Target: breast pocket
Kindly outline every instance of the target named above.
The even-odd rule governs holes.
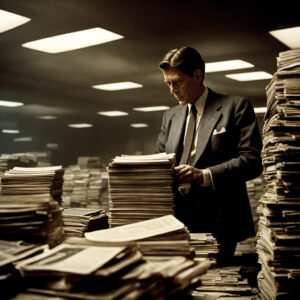
[[[212,145],[218,145],[224,143],[229,139],[229,135],[227,131],[225,132],[214,134],[212,136]]]
[[[227,130],[226,132],[224,132],[212,135],[211,140],[211,152],[215,154],[218,158],[224,157],[228,157],[233,150],[234,146],[233,138]]]

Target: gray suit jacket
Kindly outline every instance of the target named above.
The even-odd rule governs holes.
[[[250,206],[245,182],[256,177],[262,172],[261,155],[262,144],[255,114],[251,103],[242,97],[221,95],[209,90],[204,112],[201,118],[195,161],[195,167],[201,169],[208,168],[212,173],[213,187],[204,187],[192,184],[190,192],[183,196],[178,193],[176,181],[174,185],[175,203],[175,215],[186,224],[191,232],[211,232],[217,237],[222,238],[227,237],[237,241],[244,239],[255,234]],[[187,109],[187,105],[177,105],[164,113],[162,124],[156,147],[156,152],[176,153],[177,162],[180,162]]]

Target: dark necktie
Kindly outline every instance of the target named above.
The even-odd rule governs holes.
[[[188,160],[191,150],[194,139],[195,130],[196,126],[196,118],[197,112],[196,108],[194,104],[192,104],[191,107],[191,112],[188,125],[187,128],[185,138],[185,142],[183,152],[181,157],[180,164],[187,164]]]

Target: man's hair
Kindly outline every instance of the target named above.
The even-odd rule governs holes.
[[[165,55],[163,59],[159,64],[159,68],[163,70],[167,70],[168,68],[173,67],[177,68],[183,72],[183,73],[192,77],[196,69],[200,69],[202,73],[202,80],[204,79],[205,71],[205,64],[199,52],[193,48],[189,47],[183,47],[171,50]]]

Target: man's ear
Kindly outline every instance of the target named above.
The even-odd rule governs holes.
[[[202,82],[202,77],[203,79],[202,73],[200,69],[196,69],[194,72],[194,75],[193,76],[197,81]]]

